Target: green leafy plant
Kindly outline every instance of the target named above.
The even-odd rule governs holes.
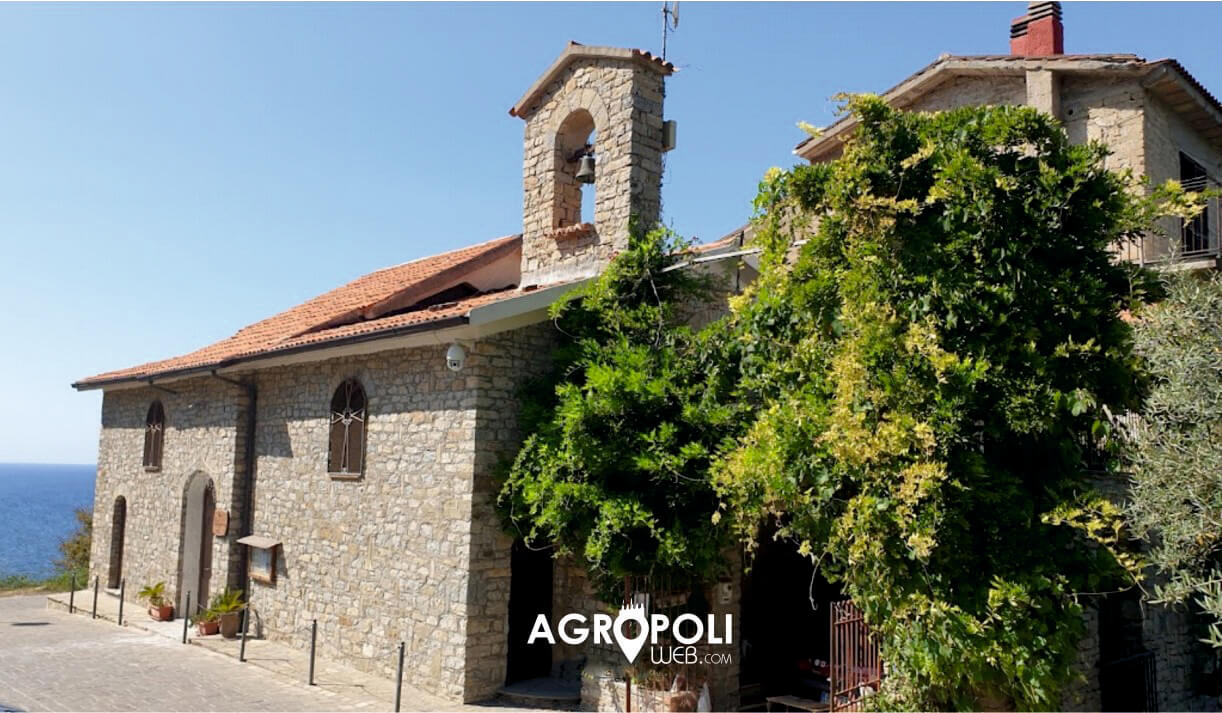
[[[58,547],[62,556],[55,564],[60,573],[77,572],[77,583],[83,583],[87,578],[92,535],[92,511],[86,508],[78,508],[73,512],[77,522],[77,529],[68,537],[60,542]]]
[[[1154,591],[1156,601],[1171,604],[1190,602],[1200,606],[1209,617],[1208,642],[1222,648],[1222,442],[1217,437],[1222,431],[1222,375],[1219,371],[1219,356],[1222,352],[1222,278],[1212,272],[1206,276],[1181,271],[1165,274],[1166,298],[1139,311],[1135,322],[1136,350],[1143,358],[1153,383],[1147,402],[1137,418],[1126,419],[1125,453],[1132,468],[1132,486],[1126,515],[1133,530],[1150,543],[1149,557],[1164,579]]]
[[[505,476],[499,503],[513,533],[583,560],[608,602],[624,574],[665,574],[706,580],[716,574],[733,536],[752,552],[765,525],[808,556],[860,606],[880,639],[889,676],[869,705],[896,708],[1059,707],[1083,631],[1083,598],[1104,590],[1135,586],[1143,567],[1118,506],[1094,490],[1097,446],[1115,443],[1109,414],[1140,409],[1147,388],[1129,325],[1121,318],[1160,292],[1150,273],[1114,259],[1113,248],[1139,238],[1172,203],[1186,209],[1193,200],[1174,184],[1151,189],[1105,167],[1106,147],[1071,144],[1056,121],[1026,107],[974,107],[936,113],[905,113],[870,95],[845,101],[858,123],[840,158],[829,163],[768,171],[756,201],[760,276],[724,318],[696,332],[683,326],[686,302],[703,300],[686,270],[667,270],[683,247],[663,233],[637,236],[599,279],[552,309],[559,339],[554,368],[523,399],[524,444]]]
[[[208,610],[213,616],[213,618],[218,618],[222,615],[241,611],[244,606],[243,595],[242,590],[235,590],[227,588],[222,592],[214,595],[209,605]]]
[[[150,606],[157,607],[161,607],[166,605],[165,596],[165,581],[160,581],[152,585],[145,586],[138,594],[138,598],[147,602]]]
[[[726,531],[708,520],[718,501],[707,472],[720,443],[741,423],[735,404],[717,395],[734,385],[733,372],[718,355],[721,343],[709,333],[697,334],[683,325],[682,307],[713,298],[709,281],[691,270],[666,269],[685,257],[689,245],[665,229],[634,234],[628,249],[619,255],[597,280],[552,307],[557,343],[552,370],[523,393],[522,422],[528,437],[504,478],[499,503],[511,532],[527,541],[552,544],[558,552],[578,556],[607,601],[615,601],[624,575],[662,575],[674,582],[712,577],[722,565],[722,551],[729,543]]]
[[[873,95],[847,99],[858,129],[833,162],[768,173],[757,198],[757,242],[763,249],[760,279],[735,305],[730,327],[743,370],[739,397],[756,405],[748,433],[713,466],[721,512],[750,549],[764,523],[772,523],[860,605],[880,638],[890,674],[874,705],[910,708],[1059,707],[1083,630],[1081,599],[1086,593],[1133,585],[1138,572],[1116,507],[1091,489],[1086,456],[1109,432],[1108,414],[1140,406],[1144,381],[1132,352],[1132,328],[1119,316],[1151,295],[1149,274],[1113,259],[1112,247],[1137,238],[1155,212],[1127,177],[1106,170],[1103,145],[1071,145],[1057,122],[1026,107],[973,107],[935,113],[900,112]]]
[[[210,623],[219,620],[219,614],[211,609],[211,606],[198,611],[188,618],[191,625],[198,625],[202,623]]]

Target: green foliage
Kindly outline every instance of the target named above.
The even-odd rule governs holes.
[[[1155,591],[1158,599],[1172,604],[1193,599],[1212,619],[1208,640],[1215,646],[1222,646],[1222,454],[1222,360],[1222,278],[1212,272],[1206,277],[1183,273],[1167,274],[1166,299],[1139,312],[1135,328],[1136,351],[1144,358],[1153,383],[1140,419],[1132,423],[1125,446],[1134,475],[1127,515],[1133,530],[1151,542],[1150,560],[1168,580]]]
[[[218,620],[222,615],[241,611],[244,606],[243,593],[241,589],[235,590],[227,588],[224,591],[213,595],[208,607],[199,611],[190,618],[190,624],[197,624],[203,622],[212,622]]]
[[[152,585],[145,586],[138,594],[138,598],[147,602],[154,607],[159,607],[165,605],[165,581],[160,581]]]
[[[68,571],[87,572],[89,563],[92,532],[92,511],[86,508],[77,508],[74,512],[77,523],[77,528],[72,535],[60,542],[58,546],[61,554],[61,559],[56,561],[56,567],[61,571]]]
[[[1082,631],[1079,593],[1131,583],[1136,559],[1119,553],[1118,511],[1089,490],[1084,446],[1107,434],[1106,412],[1136,408],[1143,394],[1129,327],[1118,315],[1144,297],[1146,278],[1138,269],[1114,262],[1108,247],[1135,236],[1151,215],[1124,177],[1106,171],[1101,145],[1072,146],[1057,123],[1029,108],[983,106],[931,114],[898,112],[875,96],[848,99],[859,128],[835,162],[768,173],[757,200],[762,275],[750,292],[735,301],[730,327],[742,370],[739,397],[755,405],[750,431],[714,465],[722,516],[751,548],[762,524],[772,520],[860,605],[880,636],[892,673],[880,703],[893,707],[972,708],[1004,701],[1023,707],[1058,707]]]
[[[664,271],[681,245],[664,233],[637,238],[598,281],[553,309],[561,337],[554,370],[526,398],[523,424],[528,437],[506,477],[499,501],[510,525],[527,540],[582,557],[606,593],[623,574],[666,573],[705,579],[716,573],[731,534],[752,550],[763,525],[774,525],[861,606],[881,639],[890,675],[872,705],[896,708],[1058,707],[1082,633],[1082,595],[1134,584],[1141,568],[1117,506],[1093,490],[1086,463],[1096,443],[1114,443],[1108,414],[1139,409],[1147,389],[1123,314],[1159,292],[1146,271],[1113,260],[1112,247],[1135,238],[1163,211],[1190,211],[1195,200],[1173,184],[1145,196],[1131,177],[1106,171],[1104,146],[1072,146],[1056,122],[1027,107],[982,107],[929,114],[896,111],[875,96],[847,99],[859,127],[835,162],[768,172],[756,202],[761,276],[745,294],[731,300],[731,316],[694,333],[684,326],[679,305],[702,289],[687,270]]]
[[[727,538],[709,519],[718,501],[708,477],[709,465],[720,445],[742,423],[741,410],[719,398],[733,387],[736,378],[719,354],[720,341],[711,331],[696,335],[684,325],[678,306],[711,298],[709,281],[685,269],[666,270],[689,247],[669,231],[659,229],[633,238],[628,249],[618,256],[598,279],[552,307],[558,342],[553,370],[524,393],[524,430],[529,435],[505,477],[499,500],[511,530],[531,542],[554,544],[559,553],[578,555],[609,601],[622,576],[648,574],[682,578],[704,578],[716,575]]]
[[[0,592],[41,588],[44,581],[37,580],[25,575],[4,575],[0,577]]]
[[[209,610],[216,616],[239,611],[244,607],[242,590],[238,589],[236,590],[227,588],[222,592],[214,595],[209,605]]]

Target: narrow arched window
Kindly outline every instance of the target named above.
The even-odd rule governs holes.
[[[155,400],[149,407],[146,418],[146,426],[144,440],[144,450],[143,463],[145,470],[152,471],[160,470],[162,465],[162,457],[165,419],[163,407],[160,401]]]
[[[334,395],[331,404],[328,462],[328,472],[334,476],[358,477],[362,474],[367,414],[365,393],[360,383],[353,379],[348,379],[339,386]]]

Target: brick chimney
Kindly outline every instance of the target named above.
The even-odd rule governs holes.
[[[1064,54],[1063,26],[1061,18],[1061,2],[1051,2],[1031,2],[1025,15],[1012,21],[1010,31],[1010,55],[1034,57]]]

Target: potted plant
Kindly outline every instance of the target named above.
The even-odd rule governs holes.
[[[241,613],[245,605],[242,599],[243,590],[231,590],[227,588],[224,592],[216,595],[208,608],[219,621],[220,633],[226,638],[236,638],[241,622]]]
[[[219,618],[213,611],[211,607],[200,609],[191,619],[191,623],[196,626],[200,636],[206,636],[218,634],[220,624]]]
[[[152,585],[144,587],[138,594],[139,599],[146,601],[149,606],[148,612],[151,618],[158,621],[168,621],[173,619],[173,605],[167,602],[165,598],[165,582],[161,581]]]

